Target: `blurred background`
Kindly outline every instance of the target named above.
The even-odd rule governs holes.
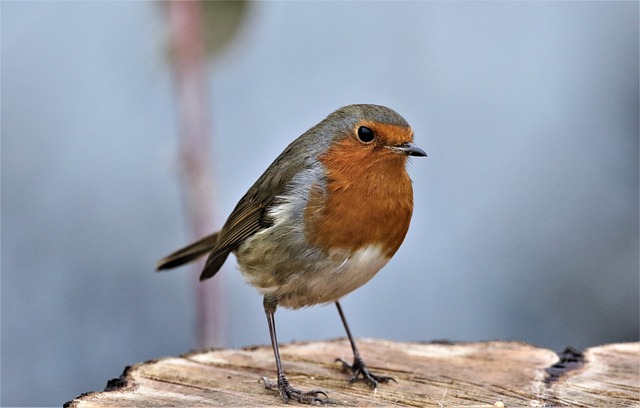
[[[205,61],[205,106],[212,139],[208,156],[213,227],[219,227],[245,191],[288,143],[341,105],[372,102],[394,108],[413,125],[416,143],[430,155],[409,164],[415,192],[415,213],[407,238],[393,260],[368,284],[342,301],[354,335],[407,341],[514,339],[559,351],[566,345],[582,348],[612,342],[639,340],[638,164],[639,160],[639,2],[269,2],[244,4],[226,13],[221,6],[205,16],[204,32],[227,22]],[[60,405],[83,392],[103,389],[108,379],[119,376],[126,365],[190,351],[200,346],[196,329],[196,271],[190,268],[155,274],[156,260],[192,240],[181,183],[180,144],[181,123],[169,43],[171,35],[167,6],[152,2],[5,2],[1,3],[1,199],[1,405]],[[270,342],[260,296],[241,279],[232,256],[216,278],[216,304],[224,318],[216,327],[220,346],[237,347]],[[327,339],[345,335],[334,306],[295,311],[279,310],[276,316],[280,341]]]

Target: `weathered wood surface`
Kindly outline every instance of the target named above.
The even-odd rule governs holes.
[[[400,343],[380,340],[360,339],[358,343],[365,360],[373,372],[394,377],[398,383],[381,384],[375,392],[360,382],[348,386],[348,376],[334,360],[338,356],[350,361],[352,352],[346,339],[322,342],[285,344],[280,347],[285,371],[293,386],[304,390],[319,389],[326,391],[332,403],[339,406],[388,406],[479,407],[506,406],[640,407],[640,343],[612,344],[580,351],[568,350],[561,354],[522,343],[497,341],[478,343]],[[73,407],[238,406],[283,406],[277,393],[265,389],[259,380],[263,375],[274,380],[275,372],[272,350],[267,345],[242,349],[209,350],[142,363],[126,369],[121,378],[110,381],[106,391],[85,394],[66,404]]]

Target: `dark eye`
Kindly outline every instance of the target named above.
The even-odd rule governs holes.
[[[373,141],[375,136],[373,131],[369,128],[364,126],[360,126],[357,131],[357,134],[360,141],[364,143],[369,143]]]

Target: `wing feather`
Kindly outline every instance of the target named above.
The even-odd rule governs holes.
[[[220,268],[230,253],[243,243],[247,239],[263,229],[268,228],[273,224],[268,214],[270,208],[287,187],[296,174],[310,167],[313,162],[312,151],[317,151],[317,147],[312,150],[312,146],[317,140],[314,127],[289,145],[276,159],[240,200],[220,231],[216,233],[203,238],[188,246],[175,252],[159,261],[158,270],[172,268],[191,261],[205,254],[210,252],[199,280],[203,280],[212,277]]]

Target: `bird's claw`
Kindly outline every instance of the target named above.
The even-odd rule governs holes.
[[[341,362],[344,370],[352,373],[352,376],[349,381],[349,384],[352,384],[358,380],[361,375],[363,381],[374,391],[377,387],[378,383],[387,383],[390,381],[397,382],[393,377],[376,375],[370,372],[361,357],[355,357],[353,364],[348,364],[345,360],[338,358],[334,361]]]
[[[292,399],[305,404],[320,404],[325,405],[328,401],[328,396],[324,391],[316,390],[306,391],[301,391],[292,387],[284,376],[278,378],[277,383],[272,382],[265,377],[261,377],[266,389],[278,391],[281,397],[286,404],[291,399]],[[323,394],[324,398],[318,397]]]

